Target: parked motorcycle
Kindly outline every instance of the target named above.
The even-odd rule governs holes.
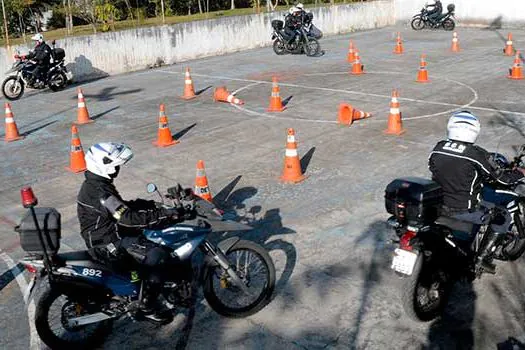
[[[272,36],[274,52],[278,55],[283,55],[287,53],[299,54],[304,53],[308,56],[315,56],[319,54],[321,50],[319,42],[313,35],[322,36],[322,32],[313,30],[311,33],[303,26],[296,30],[295,40],[290,43],[291,37],[283,30],[284,26],[284,22],[280,20],[274,20],[271,22],[273,30]],[[307,27],[311,29],[311,26]]]
[[[55,48],[55,43],[53,40],[52,45],[52,59],[47,73],[43,74],[45,80],[38,85],[34,82],[32,73],[37,65],[34,61],[27,59],[25,55],[20,55],[19,51],[14,57],[15,61],[10,69],[6,73],[7,76],[2,83],[2,92],[5,98],[9,100],[15,100],[20,99],[23,95],[26,87],[34,89],[42,89],[47,86],[54,92],[64,89],[67,85],[68,81],[72,79],[72,73],[68,71],[65,65],[65,51],[60,48]]]
[[[447,303],[453,284],[460,279],[474,280],[483,274],[483,268],[476,263],[481,249],[483,239],[490,228],[488,224],[476,226],[471,223],[440,215],[442,196],[441,188],[437,183],[423,178],[410,177],[393,180],[385,189],[385,203],[387,212],[393,215],[387,221],[395,230],[399,246],[395,249],[391,267],[403,280],[401,288],[403,307],[409,317],[417,321],[430,321],[440,316]],[[494,182],[484,185],[482,204],[489,209],[487,220],[497,216],[501,206],[507,209],[513,220],[511,228],[495,249],[494,258],[498,260],[515,260],[522,256],[525,250],[525,183],[509,186]],[[511,163],[501,154],[492,155],[502,168],[524,167],[522,159],[525,155],[525,144]]]
[[[44,343],[54,349],[91,349],[104,340],[115,320],[128,317],[140,321],[144,320],[139,309],[145,284],[140,273],[129,266],[124,267],[108,266],[92,259],[88,251],[58,253],[60,245],[60,213],[53,208],[35,208],[37,201],[29,187],[22,190],[23,205],[29,210],[16,229],[20,235],[21,247],[31,255],[20,261],[33,276],[28,290],[32,299],[36,284],[43,290],[36,304],[35,326],[38,334]],[[275,267],[267,251],[258,244],[235,237],[228,238],[214,245],[206,238],[214,232],[248,230],[250,226],[224,219],[220,210],[212,204],[193,195],[192,190],[182,190],[178,187],[168,188],[165,198],[175,206],[182,206],[187,210],[195,210],[197,219],[160,228],[143,230],[144,238],[171,250],[171,260],[166,263],[171,272],[165,281],[161,292],[166,308],[174,313],[177,307],[190,307],[196,284],[202,286],[204,297],[212,309],[223,316],[237,318],[253,315],[269,303],[275,284]],[[205,254],[200,273],[195,273],[191,263],[193,255],[199,250]],[[159,192],[154,184],[148,184],[148,193]]]
[[[455,26],[454,16],[455,6],[454,4],[449,4],[447,7],[447,13],[443,15],[435,22],[431,21],[428,17],[429,11],[425,8],[422,9],[420,13],[413,16],[411,22],[411,26],[413,30],[421,30],[427,27],[433,29],[437,29],[442,28],[445,30],[450,31],[454,30]]]

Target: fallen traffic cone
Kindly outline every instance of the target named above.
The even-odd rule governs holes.
[[[78,133],[77,126],[73,125],[71,130],[72,134],[71,146],[70,159],[70,166],[65,168],[72,172],[77,173],[82,172],[86,170],[86,163],[84,154],[80,139]]]
[[[405,131],[402,126],[402,118],[401,113],[399,107],[400,105],[398,99],[399,96],[397,90],[393,90],[392,95],[390,106],[390,111],[387,128],[384,132],[385,134],[396,135],[402,135]]]
[[[237,98],[228,92],[225,86],[221,86],[221,87],[216,88],[214,92],[214,101],[227,102],[234,104],[241,105],[245,104],[244,103],[243,101]]]
[[[354,62],[356,59],[355,52],[356,48],[355,48],[352,40],[350,40],[349,48],[347,58],[347,62],[350,63],[354,63]]]
[[[355,56],[355,60],[352,66],[352,69],[351,74],[356,75],[364,74],[364,65],[361,64],[359,52],[356,49]]]
[[[195,98],[197,95],[195,93],[193,82],[190,75],[190,69],[186,67],[185,78],[185,82],[184,93],[182,97],[180,98],[188,100]]]
[[[287,131],[287,141],[284,164],[284,167],[282,175],[280,178],[282,182],[289,183],[297,183],[303,181],[305,177],[302,172],[300,161],[297,151],[297,144],[295,140],[295,133],[294,129],[290,128]]]
[[[273,76],[272,81],[272,89],[269,107],[267,110],[269,112],[280,112],[284,110],[285,108],[282,103],[282,101],[280,95],[280,90],[277,82],[277,78]]]
[[[339,107],[338,118],[336,123],[346,125],[352,125],[353,121],[371,117],[371,114],[355,109],[349,104],[341,103]]]
[[[209,188],[204,166],[204,161],[199,160],[197,164],[196,176],[195,183],[195,194],[200,197],[210,202],[212,201],[212,196]]]
[[[80,125],[94,122],[94,120],[90,119],[90,118],[86,105],[82,89],[78,88],[78,105],[77,120],[76,124],[80,124]]]
[[[16,124],[14,120],[14,115],[11,110],[11,107],[9,103],[5,103],[5,140],[6,142],[10,142],[22,139],[25,137],[19,135],[18,129]]]
[[[428,72],[426,68],[427,66],[427,64],[425,60],[425,55],[421,55],[420,65],[420,69],[419,69],[417,78],[417,82],[424,83],[429,82],[428,76]]]
[[[394,51],[395,54],[403,54],[404,50],[401,38],[399,31],[397,37],[396,41],[396,45]]]
[[[508,33],[508,39],[507,39],[505,48],[503,50],[504,54],[508,56],[512,56],[514,53],[513,43],[512,38],[512,33]]]
[[[511,79],[519,80],[524,79],[522,66],[521,63],[520,51],[517,51],[515,56],[514,63],[511,69],[509,69],[509,74],[508,78]]]
[[[454,32],[453,35],[451,50],[453,52],[460,52],[459,41],[458,37],[457,32]]]
[[[172,135],[168,126],[168,120],[165,114],[165,108],[164,104],[161,104],[159,110],[159,120],[158,133],[157,140],[152,142],[154,146],[161,147],[167,147],[179,143],[179,141],[173,139]]]

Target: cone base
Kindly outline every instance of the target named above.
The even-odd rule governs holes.
[[[462,51],[459,49],[452,49],[449,51],[454,52],[456,53]]]
[[[421,83],[428,83],[431,81],[429,80],[416,80],[416,82]]]
[[[76,125],[81,125],[88,124],[96,122],[95,121],[91,119],[86,120],[88,121],[78,121],[78,120],[75,122],[73,123]]]
[[[284,106],[280,108],[277,108],[273,107],[275,108],[270,107],[265,111],[270,112],[281,112],[287,109]]]
[[[524,79],[523,75],[522,77],[519,77],[507,76],[508,79],[516,80],[520,80]]]
[[[5,137],[7,138],[5,138],[5,142],[11,142],[23,139],[26,137],[24,136],[16,136],[18,137],[10,138]]]
[[[300,177],[293,179],[289,179],[283,176],[280,176],[280,181],[284,183],[293,183],[293,184],[301,182],[307,178],[307,176],[303,175],[300,176]]]
[[[85,172],[87,169],[88,168],[74,169],[70,167],[65,167],[65,169],[69,171],[74,173],[78,173]]]
[[[350,72],[351,75],[360,75],[365,74],[364,70],[363,72]]]
[[[407,131],[404,129],[399,130],[401,131],[396,131],[384,130],[384,132],[383,133],[387,135],[394,135],[398,136],[403,134]]]
[[[172,142],[168,143],[162,143],[162,144],[157,141],[153,141],[152,144],[157,147],[167,147],[180,143],[178,140],[173,140]]]
[[[180,96],[181,99],[185,100],[189,100],[193,99],[197,97],[197,95],[192,95],[194,96]]]

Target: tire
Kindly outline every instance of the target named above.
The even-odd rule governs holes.
[[[411,24],[412,29],[418,31],[424,29],[426,26],[426,24],[421,17],[417,17],[412,19]]]
[[[455,29],[455,21],[450,18],[448,18],[444,20],[442,24],[443,28],[447,31],[451,31]]]
[[[85,301],[80,301],[88,296],[88,293],[75,293],[71,287],[67,290],[53,289],[48,285],[40,297],[36,306],[35,323],[36,329],[38,334],[44,343],[52,349],[91,349],[102,343],[111,330],[112,326],[112,320],[103,321],[97,324],[82,326],[78,328],[81,330],[90,327],[92,330],[88,336],[76,341],[59,337],[52,331],[49,321],[49,311],[56,300],[64,295],[69,301],[76,300],[78,305],[85,305]],[[78,333],[78,330],[69,331],[62,325],[63,330],[70,334]],[[61,321],[64,316],[62,312],[67,303],[62,306],[61,315]]]
[[[304,51],[306,54],[306,55],[310,57],[318,55],[320,51],[321,50],[320,45],[317,39],[311,37],[309,38],[308,39],[308,43],[304,45]]]
[[[67,85],[67,76],[62,72],[58,72],[58,73],[53,75],[50,79],[49,88],[54,92],[56,92],[64,89]],[[51,82],[56,81],[54,80],[60,79],[60,84],[51,84]]]
[[[286,49],[283,42],[279,39],[278,39],[273,42],[273,48],[274,52],[278,55],[283,55],[286,53]]]
[[[427,263],[424,259],[423,254],[419,254],[412,275],[405,278],[401,288],[403,308],[409,318],[417,322],[428,322],[440,316],[447,304],[452,284],[443,280],[439,289],[439,296],[430,307],[423,307],[420,303],[420,297],[429,296],[429,288],[436,280],[441,278],[441,276],[437,277],[441,272]]]
[[[266,278],[265,284],[257,298],[249,304],[243,307],[231,307],[225,304],[217,294],[214,288],[214,282],[217,271],[223,272],[224,270],[218,266],[206,266],[204,285],[203,287],[204,297],[212,309],[222,316],[233,318],[243,318],[254,314],[261,310],[270,302],[273,291],[275,287],[275,268],[272,260],[267,251],[259,245],[250,241],[240,240],[229,250],[225,254],[229,261],[231,266],[235,269],[235,267],[230,256],[237,252],[246,251],[255,255],[260,259],[266,270],[265,272]],[[230,289],[222,287],[222,278],[221,281],[221,289]]]
[[[516,224],[512,225],[512,230],[514,234],[515,239],[514,239],[508,244],[503,248],[503,254],[506,259],[510,261],[515,261],[521,257],[525,251],[525,239],[519,239],[519,233],[517,230]],[[513,221],[520,220],[522,224],[525,223],[519,216],[517,213]],[[522,205],[519,206],[522,207]],[[519,213],[519,211],[516,212]]]
[[[17,77],[15,76],[11,76],[7,78],[3,81],[2,88],[2,92],[5,98],[11,101],[17,100],[21,98],[23,96],[25,87],[23,81],[18,81],[17,83]],[[11,81],[11,84],[16,84],[19,90],[16,92],[6,93],[6,88],[8,88]]]

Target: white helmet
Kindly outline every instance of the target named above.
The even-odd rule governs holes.
[[[471,143],[475,143],[476,140],[480,132],[481,126],[479,121],[477,117],[468,111],[461,111],[452,115],[449,120],[447,127],[448,139],[462,142]]]
[[[37,42],[42,43],[44,40],[44,38],[42,34],[38,33],[31,37],[31,40],[36,41],[39,41]]]
[[[304,5],[301,3],[297,3],[299,4],[295,5],[296,8],[300,10],[303,10],[304,9]]]
[[[105,142],[96,144],[89,148],[89,149],[85,156],[87,170],[97,175],[110,179],[115,178],[118,173],[118,167],[127,163],[133,157],[133,153],[130,147],[124,144],[109,142]]]
[[[289,14],[293,14],[298,11],[300,10],[298,8],[294,6],[295,7],[291,7],[289,10]]]

